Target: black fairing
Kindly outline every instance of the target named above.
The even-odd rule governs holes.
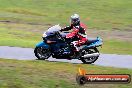
[[[59,58],[57,59],[61,58],[65,58],[63,59],[71,58],[69,57],[72,53],[72,49],[70,47],[70,42],[72,42],[64,37],[67,35],[62,34],[55,32],[57,33],[55,33],[44,38],[42,39],[46,42],[48,40],[53,41],[57,41],[49,44],[47,45],[50,45],[51,49],[52,55],[54,58]]]

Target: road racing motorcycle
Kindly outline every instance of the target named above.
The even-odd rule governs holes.
[[[73,49],[74,48],[72,44],[71,43],[72,41],[76,41],[78,39],[75,37],[71,39],[67,39],[66,36],[69,33],[67,32],[61,32],[61,27],[58,25],[56,25],[51,27],[45,32],[44,32],[42,37],[43,41],[39,42],[36,46],[34,50],[35,55],[38,59],[39,60],[43,60],[48,59],[51,55],[53,58],[60,59],[69,59],[67,60],[76,59],[81,60],[83,63],[88,64],[94,63],[98,58],[100,54],[98,49],[97,48],[97,47],[102,46],[103,43],[101,38],[99,37],[98,37],[95,39],[91,39],[89,38],[87,42],[81,46],[77,48],[79,49],[78,53],[74,52]]]

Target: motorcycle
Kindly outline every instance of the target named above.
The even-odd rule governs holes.
[[[98,37],[95,39],[88,39],[88,41],[83,45],[77,48],[79,49],[78,53],[75,53],[73,50],[73,45],[71,45],[71,42],[76,40],[77,38],[68,39],[66,38],[67,32],[61,32],[61,27],[58,25],[56,25],[51,27],[45,32],[44,33],[42,37],[43,41],[39,42],[36,46],[34,50],[35,55],[38,59],[39,60],[43,60],[48,59],[51,55],[53,58],[60,59],[67,59],[71,60],[72,59],[76,59],[80,60],[85,64],[90,64],[95,62],[98,58],[100,54],[98,49],[97,48],[97,47],[102,46],[103,43],[101,38],[99,37]]]

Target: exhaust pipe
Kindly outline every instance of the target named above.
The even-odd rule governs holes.
[[[100,53],[94,53],[90,54],[87,54],[81,57],[85,58],[92,57],[96,57],[100,55]]]

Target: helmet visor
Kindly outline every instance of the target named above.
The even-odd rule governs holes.
[[[77,19],[71,19],[71,23],[73,24],[77,22],[79,20]]]

